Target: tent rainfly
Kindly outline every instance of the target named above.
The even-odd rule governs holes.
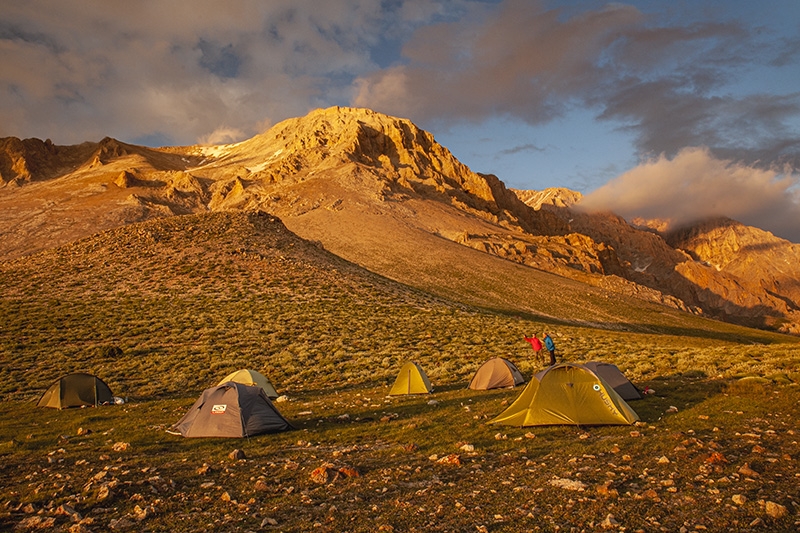
[[[390,396],[399,395],[427,394],[432,392],[433,388],[424,370],[416,362],[407,362],[402,367],[389,393]]]
[[[638,388],[624,375],[616,365],[609,363],[592,361],[584,363],[584,366],[588,368],[604,379],[624,400],[628,401],[642,399],[642,395]]]
[[[241,369],[230,374],[221,380],[217,385],[221,385],[226,382],[235,382],[251,386],[259,386],[264,390],[268,398],[273,399],[278,398],[278,394],[274,387],[266,376],[256,371],[247,369]]]
[[[529,383],[515,401],[504,411],[489,423],[522,427],[529,426],[564,425],[631,425],[640,418],[609,384],[587,367],[579,364],[564,363],[552,366],[536,375]]]
[[[261,388],[234,382],[227,383],[206,389],[186,414],[175,424],[171,427],[170,431],[188,437],[248,437],[265,433],[274,433],[292,429],[291,425],[277,410]]]
[[[60,378],[48,388],[38,401],[37,407],[48,407],[60,409],[71,407],[96,406],[103,404],[113,404],[114,400],[112,392],[106,383],[96,376],[86,373],[73,373]]]
[[[496,357],[486,361],[476,372],[471,381],[468,388],[476,390],[483,390],[512,387],[526,383],[525,379],[516,366],[507,359],[500,357]]]

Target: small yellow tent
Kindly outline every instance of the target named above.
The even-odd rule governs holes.
[[[247,369],[241,369],[230,374],[220,381],[217,385],[221,385],[226,382],[233,382],[251,386],[259,386],[264,390],[268,398],[273,399],[277,398],[279,395],[269,380],[262,374],[256,371]]]
[[[432,386],[427,376],[421,367],[416,362],[407,362],[401,369],[388,395],[396,395],[427,394],[432,392]]]
[[[610,385],[590,369],[578,364],[566,363],[553,366],[539,373],[526,387],[515,401],[508,408],[489,423],[514,426],[571,425],[631,425],[640,418]]]

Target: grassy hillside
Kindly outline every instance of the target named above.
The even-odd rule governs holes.
[[[713,375],[754,372],[769,374],[797,368],[772,345],[789,343],[793,339],[682,315],[683,324],[674,325],[675,311],[654,312],[646,303],[616,311],[630,315],[632,324],[648,334],[592,329],[518,313],[490,313],[432,296],[374,275],[294,236],[273,216],[237,213],[222,213],[165,219],[107,232],[62,248],[4,264],[0,271],[2,294],[0,352],[0,394],[7,398],[31,398],[62,373],[84,369],[102,376],[119,394],[137,398],[167,397],[200,391],[216,378],[244,366],[263,370],[282,388],[294,391],[333,385],[386,383],[405,359],[423,362],[432,378],[445,382],[463,382],[487,358],[500,355],[525,363],[527,343],[521,342],[523,333],[552,330],[564,357],[569,360],[608,359],[621,364],[637,378],[647,379],[685,368]],[[585,308],[600,297],[587,290]],[[123,354],[108,358],[109,347],[119,347]]]
[[[80,531],[128,530],[173,531],[443,531],[598,530],[605,521],[611,531],[796,530],[800,450],[797,446],[800,354],[797,339],[713,322],[648,305],[601,301],[629,318],[623,330],[511,311],[491,312],[409,288],[366,271],[292,235],[276,218],[257,214],[221,213],[171,218],[116,230],[0,266],[0,453],[0,529],[71,528]],[[600,359],[616,363],[639,387],[649,386],[657,392],[632,405],[643,420],[637,427],[500,428],[486,425],[520,390],[481,392],[464,389],[481,362],[498,354],[512,359],[528,377],[537,368],[522,334],[551,331],[562,360]],[[201,392],[231,371],[244,366],[265,372],[288,401],[276,404],[298,430],[244,440],[186,439],[165,433]],[[130,402],[123,406],[57,411],[34,408],[34,400],[60,375],[77,369],[96,373]],[[385,396],[398,368],[407,358],[420,362],[436,388],[433,396],[389,399]],[[315,483],[310,473],[324,464],[352,468],[360,475]],[[786,516],[770,517],[775,504],[785,507]],[[227,457],[234,447],[246,452],[242,460]]]

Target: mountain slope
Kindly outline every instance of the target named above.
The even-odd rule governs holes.
[[[4,186],[0,191],[0,258],[12,258],[52,247],[111,228],[155,218],[211,211],[264,211],[276,214],[296,235],[319,243],[339,256],[398,281],[477,305],[554,316],[562,286],[569,286],[568,295],[592,285],[602,298],[631,296],[677,309],[794,332],[800,322],[792,305],[795,297],[783,294],[780,283],[765,291],[758,283],[744,284],[736,275],[716,269],[667,243],[659,234],[633,227],[615,215],[588,215],[570,207],[580,198],[572,191],[514,192],[494,176],[474,173],[411,122],[362,109],[330,108],[279,123],[265,133],[238,144],[209,147],[141,148],[110,139],[74,147],[52,147],[46,142],[5,140]],[[566,318],[609,323],[626,319],[608,305],[579,309],[585,302],[578,298]],[[58,154],[71,154],[59,164]]]

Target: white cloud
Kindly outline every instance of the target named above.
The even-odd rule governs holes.
[[[677,226],[716,216],[725,216],[768,231],[794,242],[800,242],[800,204],[797,189],[800,176],[783,169],[763,169],[728,160],[717,159],[705,148],[685,148],[672,159],[662,156],[644,163],[623,174],[585,196],[579,207],[593,211],[612,211],[628,219],[638,217],[670,220],[672,225]]]

